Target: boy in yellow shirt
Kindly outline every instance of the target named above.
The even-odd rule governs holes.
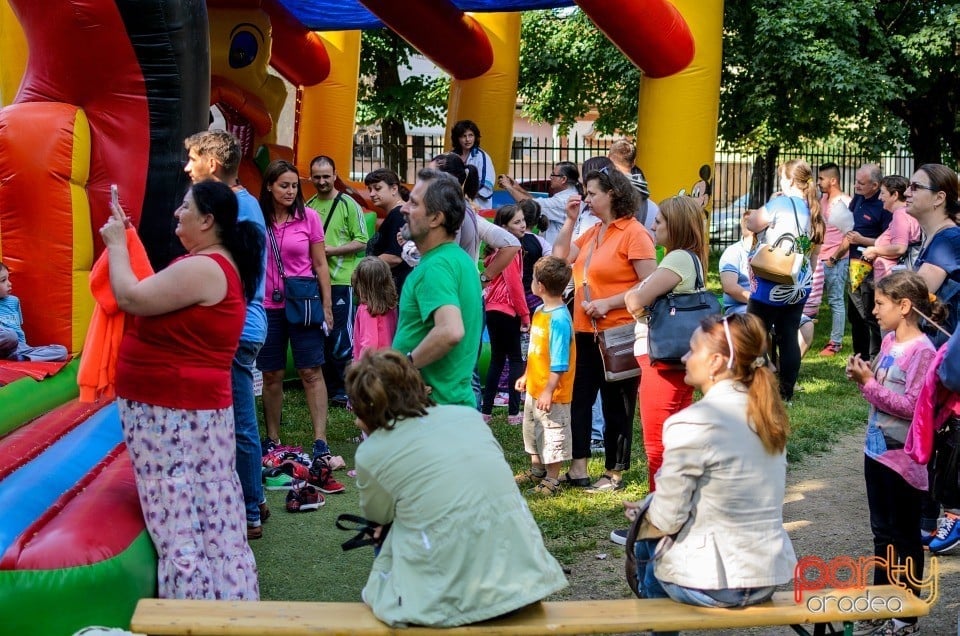
[[[544,301],[531,320],[530,341],[525,374],[517,380],[516,389],[521,392],[526,391],[522,428],[525,452],[531,457],[531,468],[515,478],[518,486],[534,484],[533,494],[554,495],[560,490],[559,474],[562,462],[572,459],[571,420],[571,404],[576,354],[572,317],[561,297],[571,277],[572,269],[564,260],[548,255],[535,262],[531,291]]]

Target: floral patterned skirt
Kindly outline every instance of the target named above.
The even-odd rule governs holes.
[[[146,525],[159,556],[158,585],[160,598],[244,600],[259,600],[258,574],[254,556],[247,542],[244,500],[235,467],[235,440],[232,408],[212,410],[188,410],[167,408],[120,398],[118,403],[125,441],[134,467],[137,487]]]

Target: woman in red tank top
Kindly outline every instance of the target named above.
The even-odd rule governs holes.
[[[256,563],[246,540],[246,521],[240,484],[235,469],[235,445],[229,370],[243,326],[246,306],[260,277],[263,239],[249,223],[237,223],[238,205],[233,191],[221,182],[205,181],[193,185],[176,213],[176,233],[189,253],[154,275],[138,281],[131,268],[125,234],[125,215],[120,207],[112,207],[113,215],[100,231],[108,251],[111,286],[120,308],[132,317],[120,346],[116,387],[124,436],[134,468],[144,519],[159,556],[158,586],[160,598],[259,599]],[[260,250],[250,247],[260,241]]]

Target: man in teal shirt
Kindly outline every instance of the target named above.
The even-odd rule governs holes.
[[[482,327],[482,292],[476,264],[455,241],[455,236],[466,214],[465,202],[461,187],[452,176],[432,169],[423,169],[418,174],[418,180],[402,210],[407,223],[402,230],[405,239],[414,241],[421,255],[420,264],[408,275],[400,298],[398,327],[393,346],[408,357],[414,366],[420,370],[426,384],[432,387],[432,398],[439,404],[457,404],[476,408],[476,398],[472,389],[471,380],[479,349]]]
[[[334,322],[325,341],[325,360],[323,371],[328,391],[334,404],[345,407],[347,402],[343,379],[346,367],[352,358],[352,333],[354,312],[351,276],[358,262],[363,258],[367,242],[369,238],[362,209],[348,194],[338,191],[335,186],[337,174],[333,158],[321,155],[312,160],[310,166],[310,177],[317,193],[306,202],[306,206],[317,211],[323,224],[326,255],[330,272]]]

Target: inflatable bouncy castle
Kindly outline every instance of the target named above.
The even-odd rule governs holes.
[[[254,192],[259,188],[259,166],[278,156],[293,159],[304,172],[312,156],[327,153],[341,165],[351,164],[362,29],[389,26],[453,77],[447,124],[465,118],[476,120],[484,132],[484,147],[501,166],[509,160],[518,71],[520,10],[579,6],[644,73],[638,104],[638,161],[644,166],[656,197],[678,190],[702,164],[712,164],[719,88],[722,0],[215,0],[0,0],[0,258],[10,269],[22,302],[25,328],[30,343],[61,343],[88,362],[97,352],[82,352],[94,304],[88,276],[103,248],[97,232],[109,213],[110,184],[117,184],[122,205],[132,218],[154,269],[163,267],[182,250],[173,233],[173,216],[185,189],[183,138],[208,127],[213,106],[243,145],[242,181]],[[49,369],[0,365],[0,596],[3,632],[60,635],[93,624],[127,627],[136,599],[156,593],[156,556],[144,527],[116,409],[108,394],[79,397],[77,359],[43,380]],[[276,123],[288,90],[276,75],[285,78],[297,94],[294,139],[277,139]]]

